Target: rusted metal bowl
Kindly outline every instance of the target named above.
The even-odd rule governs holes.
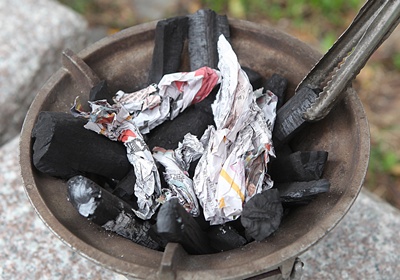
[[[283,271],[285,266],[325,236],[344,217],[359,193],[365,176],[369,157],[369,130],[366,118],[360,101],[355,94],[350,94],[331,112],[327,118],[306,128],[293,142],[297,150],[325,150],[330,153],[323,176],[331,181],[331,189],[328,193],[320,195],[307,206],[300,207],[285,217],[276,233],[262,242],[253,242],[241,248],[225,252],[208,255],[188,255],[178,246],[170,244],[164,253],[145,248],[119,236],[111,234],[80,216],[67,200],[66,182],[37,172],[32,163],[32,146],[31,133],[39,112],[44,110],[68,112],[76,96],[87,97],[88,85],[84,85],[85,77],[79,77],[66,68],[62,68],[53,75],[36,96],[26,117],[21,136],[20,151],[20,161],[23,179],[26,191],[36,211],[48,227],[63,241],[82,255],[103,266],[123,274],[137,278],[157,278],[164,279],[168,277],[202,279],[227,278],[245,278],[271,271]],[[231,42],[242,66],[246,66],[255,70],[267,77],[276,72],[289,79],[289,95],[294,93],[295,87],[316,62],[320,55],[304,43],[271,27],[238,20],[230,20]],[[120,89],[130,92],[145,86],[152,56],[156,23],[152,22],[127,29],[94,44],[78,54],[101,79],[106,79],[113,93]]]

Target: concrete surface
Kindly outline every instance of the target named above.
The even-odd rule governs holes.
[[[0,145],[19,134],[25,114],[38,90],[51,75],[56,70],[60,67],[61,52],[66,48],[74,50],[80,50],[87,45],[87,23],[83,18],[68,8],[50,0],[1,0],[0,5],[0,111],[3,116],[0,120]]]

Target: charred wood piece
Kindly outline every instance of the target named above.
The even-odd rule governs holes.
[[[163,75],[178,72],[181,61],[181,57],[188,31],[188,17],[184,16],[158,21],[155,32],[155,46],[153,52],[153,57],[148,80],[148,84],[159,83]]]
[[[283,182],[304,181],[308,181],[317,180],[321,178],[324,168],[326,162],[328,157],[328,152],[324,151],[298,151],[289,155],[278,157],[275,160],[271,161],[268,171],[275,183],[276,182]]]
[[[283,208],[278,190],[274,189],[269,189],[255,195],[244,205],[241,217],[241,222],[245,229],[246,234],[257,241],[261,241],[269,236],[278,229],[283,215]]]
[[[200,227],[194,219],[180,204],[178,199],[173,198],[163,204],[160,208],[158,213],[156,226],[158,235],[166,240],[166,241],[180,243],[189,254],[203,254],[214,253],[215,251],[210,247],[207,235]]]
[[[288,82],[288,80],[278,74],[274,73],[270,78],[265,81],[264,86],[264,91],[268,90],[275,94],[278,97],[277,110],[281,108],[284,103],[285,99]]]
[[[315,180],[307,182],[300,182],[280,183],[276,183],[275,186],[279,192],[282,203],[289,204],[294,203],[305,202],[309,202],[317,195],[323,193],[328,192],[330,188],[330,182],[326,179],[318,179],[320,180]]]
[[[102,175],[106,177],[120,180],[127,174],[132,167],[127,158],[126,153],[126,149],[122,143],[111,141],[103,136],[88,130],[83,127],[87,120],[76,118],[67,113],[43,111],[39,114],[38,119],[33,129],[32,136],[34,138],[33,149],[33,165],[40,171],[51,176],[60,177],[66,179],[80,174],[91,173]]]
[[[213,10],[200,10],[189,16],[189,27],[188,32],[189,46],[190,70],[193,71],[205,66],[216,69],[218,64],[217,44],[218,38],[222,33],[229,41],[230,34],[228,21],[226,16],[218,15]]]
[[[92,181],[80,175],[70,178],[67,183],[68,187],[68,196],[69,200],[76,210],[83,216],[106,229],[114,232],[139,244],[152,249],[161,249],[157,241],[158,237],[153,231],[150,222],[141,220],[135,216],[130,205],[102,188]]]
[[[288,142],[306,123],[306,121],[303,117],[304,114],[316,100],[317,94],[309,87],[306,86],[302,88],[290,99],[278,110],[276,117],[273,134],[274,142],[275,147],[279,148],[282,145]]]

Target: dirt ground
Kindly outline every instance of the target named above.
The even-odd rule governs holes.
[[[376,52],[355,80],[354,85],[363,104],[370,125],[371,137],[371,152],[370,165],[364,186],[379,196],[385,199],[400,209],[400,95],[397,91],[400,87],[400,28],[396,28],[392,35]],[[91,26],[105,26],[110,34],[123,28],[158,18],[180,15],[194,12],[201,7],[202,1],[194,1],[176,0],[169,2],[168,6],[156,7],[140,4],[145,2],[130,0],[98,0],[86,1],[59,0],[70,5],[75,5],[74,9],[82,13],[87,19]],[[332,29],[334,35],[333,41],[348,26],[357,11],[345,14],[341,27],[324,24],[317,27],[318,16],[311,16],[304,20],[305,24],[298,26],[291,19],[283,18],[277,21],[271,21],[262,17],[246,18],[250,20],[269,24],[290,34],[324,52],[319,36],[325,31]],[[233,11],[233,15],[247,17],[240,11]],[[164,1],[155,1],[161,5]]]

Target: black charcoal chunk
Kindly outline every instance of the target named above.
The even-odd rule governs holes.
[[[139,244],[152,249],[160,249],[158,241],[158,237],[151,228],[151,224],[147,221],[143,221],[136,217],[130,205],[125,202],[114,195],[103,189],[97,184],[85,177],[80,175],[70,178],[67,183],[68,189],[68,199],[77,211],[83,216],[106,229],[114,232]]]
[[[247,235],[253,238],[257,241],[261,241],[269,236],[278,229],[283,215],[283,209],[279,194],[279,192],[275,189],[269,189],[253,196],[244,206],[241,216],[241,222],[245,229],[246,235]]]
[[[243,246],[247,243],[247,240],[242,236],[232,227],[229,225],[225,224],[223,225],[211,226],[207,233],[210,241],[210,246],[219,252],[231,250]]]
[[[286,143],[286,144],[281,145],[278,147],[275,146],[274,148],[275,148],[276,159],[282,157],[287,156],[293,153],[293,150],[289,144],[290,143]],[[275,160],[274,157],[271,161],[271,163]]]
[[[189,178],[193,178],[195,173],[195,170],[200,160],[200,158],[196,160],[191,162],[189,168],[188,172],[189,174]]]
[[[153,52],[152,62],[148,79],[148,84],[155,83],[159,83],[163,75],[171,73],[178,72],[180,66],[182,53],[184,46],[185,39],[187,38],[188,28],[188,18],[184,16],[158,21],[155,32],[155,46]]]
[[[283,182],[304,181],[308,181],[317,180],[321,178],[324,168],[326,162],[328,157],[328,152],[324,151],[298,151],[289,155],[278,157],[275,160],[271,161],[268,171],[272,178],[274,182]]]
[[[100,186],[110,192],[113,192],[116,186],[119,181],[117,180],[111,179],[97,174],[89,173],[88,173],[84,175],[84,176],[93,181]]]
[[[226,225],[230,226],[232,228],[242,236],[246,238],[248,242],[254,240],[250,238],[247,237],[245,233],[245,229],[243,225],[242,224],[240,219],[237,219],[226,223]]]
[[[230,35],[229,24],[226,16],[218,15],[213,10],[200,10],[189,16],[189,28],[188,32],[189,46],[190,70],[193,71],[205,66],[215,69],[217,68],[218,63],[217,42],[220,35],[223,34],[229,42]]]
[[[203,231],[207,231],[210,227],[210,225],[209,221],[206,221],[204,216],[203,209],[199,204],[199,212],[200,212],[199,216],[195,217],[194,218],[197,223]]]
[[[112,193],[118,197],[122,199],[134,208],[134,209],[138,209],[137,202],[137,198],[134,194],[134,187],[136,182],[136,178],[135,173],[133,167],[124,178],[118,182],[115,188]]]
[[[121,142],[112,141],[105,137],[82,127],[86,124],[87,120],[76,118],[69,114],[60,112],[51,112],[45,111],[40,113],[32,132],[33,142],[33,165],[40,171],[51,176],[60,177],[66,179],[79,174],[92,173],[101,175],[106,177],[120,180],[127,174],[132,167],[127,158],[126,153],[126,149]]]
[[[252,86],[253,90],[256,90],[262,87],[263,87],[263,77],[257,72],[247,67],[243,66],[242,69],[247,75]]]
[[[168,120],[151,130],[147,137],[146,142],[151,151],[156,146],[162,147],[166,149],[174,149],[178,147],[178,143],[183,139],[185,134],[190,133],[200,138],[209,125],[214,125],[214,120],[212,112],[211,105],[215,98],[217,90],[216,86],[213,91],[202,101],[188,107],[173,120]]]
[[[306,121],[303,117],[304,114],[311,105],[315,101],[318,95],[310,88],[306,86],[302,88],[290,99],[278,110],[276,117],[273,133],[273,140],[275,147],[279,148],[282,145],[288,142],[306,123]]]
[[[294,199],[287,200],[283,200],[282,203],[284,209],[288,210],[302,206],[308,205],[310,203],[318,196],[316,195],[314,196],[310,196],[304,197],[298,200],[292,200]]]
[[[165,239],[166,241],[180,243],[189,254],[205,254],[212,253],[215,251],[210,247],[207,235],[200,227],[194,219],[180,204],[178,199],[173,198],[163,204],[160,208],[158,213],[156,226],[158,235]]]
[[[106,99],[109,104],[114,104],[113,98],[113,94],[109,91],[107,83],[105,80],[102,80],[90,90],[89,99],[89,101],[93,101]]]
[[[299,202],[304,200],[309,202],[315,195],[323,193],[328,192],[330,187],[330,182],[326,179],[318,179],[320,180],[315,180],[307,182],[301,182],[279,183],[275,184],[276,189],[279,191],[281,199],[283,203]]]
[[[264,90],[266,91],[268,90],[272,92],[278,97],[277,110],[281,108],[284,103],[288,82],[288,80],[282,76],[279,76],[281,75],[274,73],[270,78],[265,81],[264,86]]]

